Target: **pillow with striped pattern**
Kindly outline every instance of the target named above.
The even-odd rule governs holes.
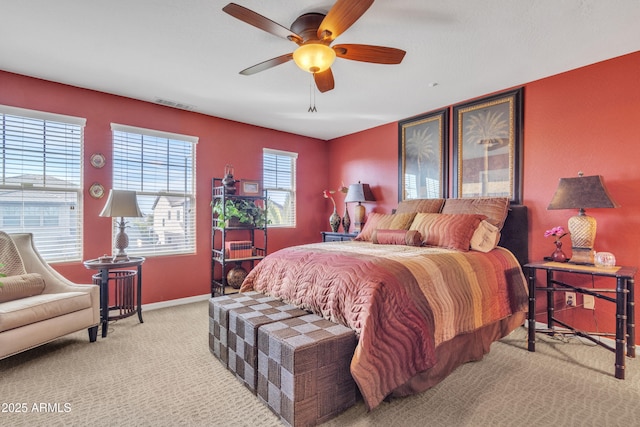
[[[45,285],[44,280],[40,274],[36,273],[28,273],[26,274],[9,276],[1,279],[3,285],[0,289],[0,303],[21,299],[40,294],[44,291]]]
[[[371,241],[373,231],[377,229],[384,229],[407,230],[412,223],[416,213],[387,214],[375,213],[368,214],[368,216],[364,226],[359,235],[353,240],[364,241]]]
[[[375,244],[401,245],[414,246],[422,246],[422,235],[416,230],[397,230],[377,229],[373,231],[371,242]]]
[[[446,214],[474,214],[485,215],[488,222],[496,226],[501,231],[508,213],[509,205],[509,199],[505,197],[495,197],[493,198],[479,198],[457,199],[447,199],[442,209],[441,213]]]
[[[395,213],[440,213],[441,210],[446,200],[442,198],[438,198],[436,199],[410,199],[401,201],[398,206]]]
[[[480,222],[487,216],[475,214],[446,214],[418,213],[415,218],[409,229],[419,231],[422,236],[424,245],[434,246],[463,251],[469,251],[471,239]]]

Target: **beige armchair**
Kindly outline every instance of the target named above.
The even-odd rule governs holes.
[[[100,302],[99,287],[94,285],[80,285],[72,283],[57,272],[43,260],[34,245],[31,233],[8,234],[0,231],[0,262],[3,266],[0,271],[8,276],[0,279],[3,285],[0,289],[0,359],[5,358],[51,341],[68,334],[87,328],[90,342],[95,342],[100,321]]]

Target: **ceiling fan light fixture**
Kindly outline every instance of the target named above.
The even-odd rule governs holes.
[[[304,71],[312,73],[319,73],[328,70],[336,59],[336,53],[332,48],[324,44],[318,43],[307,43],[297,48],[293,53],[293,59],[297,66]]]

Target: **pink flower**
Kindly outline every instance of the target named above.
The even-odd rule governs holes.
[[[568,234],[562,226],[557,226],[545,231],[544,235],[545,239],[547,237],[554,236],[556,237],[556,241],[558,241],[563,237]]]
[[[324,198],[327,198],[332,200],[334,206],[334,210],[336,208],[336,204],[334,199],[333,196],[336,192],[340,192],[344,194],[348,193],[348,187],[346,187],[343,182],[340,187],[336,190],[323,190],[323,194]]]
[[[323,193],[324,198],[332,199],[331,200],[333,204],[334,208],[335,210],[336,208],[336,206],[335,201],[332,195],[334,192],[335,194],[335,190],[324,190]]]

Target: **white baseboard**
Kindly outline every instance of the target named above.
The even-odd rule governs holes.
[[[209,294],[204,294],[195,296],[177,299],[147,304],[143,304],[142,307],[143,311],[147,311],[152,310],[169,307],[192,303],[202,301],[208,300],[212,296]]]

